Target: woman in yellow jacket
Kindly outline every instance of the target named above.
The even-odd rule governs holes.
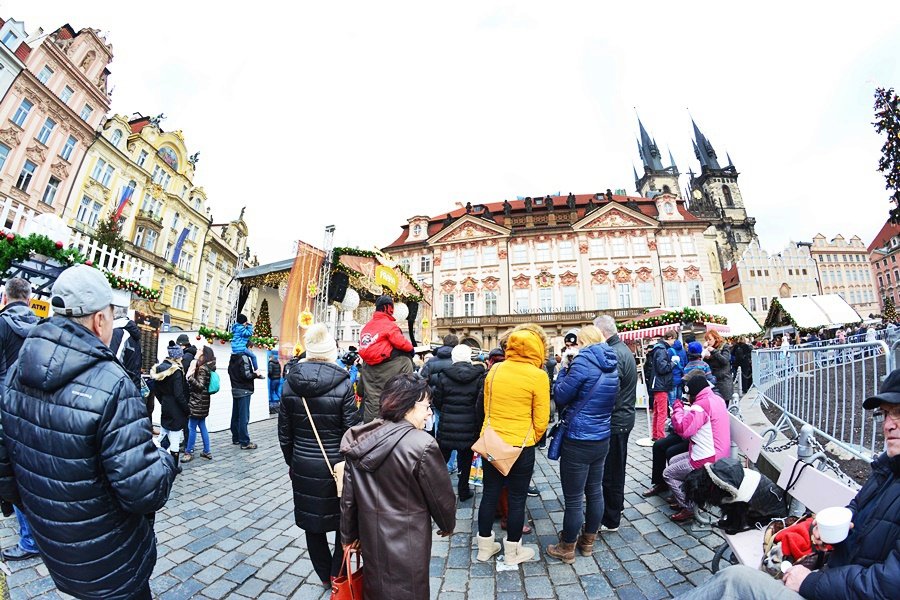
[[[487,375],[484,385],[483,409],[485,417],[482,429],[488,423],[505,442],[524,448],[508,475],[504,476],[487,461],[483,461],[483,491],[478,517],[478,560],[487,561],[500,550],[500,544],[494,541],[492,527],[498,500],[503,486],[508,488],[509,504],[507,538],[504,542],[505,561],[509,566],[534,559],[536,549],[522,546],[521,539],[525,518],[525,505],[535,460],[535,444],[543,435],[548,425],[550,397],[549,380],[543,367],[546,357],[547,339],[542,327],[532,324],[517,326],[507,338],[505,361],[494,366]]]

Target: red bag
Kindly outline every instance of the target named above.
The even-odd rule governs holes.
[[[363,568],[360,564],[360,551],[358,546],[355,544],[347,548],[344,552],[343,564],[338,577],[333,580],[332,588],[331,600],[363,600]],[[356,570],[351,573],[351,556],[356,554]]]

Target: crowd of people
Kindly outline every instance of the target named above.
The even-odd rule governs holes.
[[[365,596],[398,600],[430,598],[429,567],[434,521],[439,536],[455,532],[457,505],[475,497],[470,478],[474,447],[480,451],[483,476],[474,535],[478,562],[501,560],[509,567],[544,557],[568,563],[592,554],[598,535],[618,530],[623,520],[628,440],[634,425],[639,376],[634,353],[618,336],[615,320],[606,315],[566,335],[562,354],[556,357],[541,326],[521,324],[501,337],[500,345],[484,356],[449,335],[430,360],[416,365],[412,347],[392,318],[393,300],[384,295],[360,335],[359,349],[342,356],[324,324],[307,328],[301,349],[269,380],[277,380],[278,436],[293,494],[295,524],[303,530],[314,573],[329,588],[340,572],[345,550],[359,550],[365,563]],[[0,494],[5,515],[17,514],[21,542],[2,553],[8,561],[40,555],[59,590],[79,598],[150,599],[149,578],[157,558],[153,515],[165,505],[182,462],[193,460],[198,430],[205,460],[213,459],[205,421],[220,383],[211,347],[196,348],[182,335],[166,347],[167,356],[151,370],[152,390],[147,389],[134,360],[140,332],[131,331],[102,272],[80,265],[63,271],[51,290],[53,316],[39,321],[28,309],[29,282],[12,278],[5,286],[6,305],[0,313],[0,469]],[[728,456],[730,440],[727,404],[731,400],[735,363],[742,369],[744,340],[729,341],[710,331],[702,342],[668,332],[648,349],[643,377],[652,401],[653,468],[646,497],[670,492],[671,519],[679,523],[693,518],[695,509],[682,488],[689,474]],[[890,597],[900,578],[900,370],[864,405],[881,416],[887,451],[873,463],[873,475],[852,504],[855,528],[820,572],[791,567],[782,582],[733,566],[688,595],[692,598],[835,598]],[[546,443],[549,458],[558,459],[564,514],[556,542],[541,549],[522,542],[529,531],[525,511],[539,446]],[[240,338],[233,344],[228,369],[232,393],[232,443],[253,450],[248,431],[250,397],[261,372]],[[154,438],[149,398],[161,405],[160,432]],[[253,328],[243,317],[234,330],[235,338],[249,337]],[[494,530],[498,516],[505,537]],[[457,481],[450,481],[455,459]]]

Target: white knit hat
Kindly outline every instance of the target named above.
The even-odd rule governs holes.
[[[319,323],[311,325],[306,331],[305,338],[306,359],[321,359],[333,362],[337,360],[337,347],[334,339],[324,324]]]
[[[453,363],[460,362],[471,362],[471,347],[465,344],[459,344],[453,348],[451,352],[451,358]]]

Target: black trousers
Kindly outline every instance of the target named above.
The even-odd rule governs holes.
[[[458,490],[469,490],[469,480],[474,451],[470,448],[466,449],[456,449],[457,453],[458,477]],[[449,462],[453,449],[445,448],[441,447],[441,452],[444,459],[445,463]]]
[[[624,506],[624,491],[627,457],[627,449],[630,430],[612,434],[609,441],[609,449],[606,459],[603,480],[604,512],[601,521],[601,525],[611,528],[619,528],[621,517]]]
[[[654,442],[652,449],[652,464],[651,483],[654,485],[665,485],[662,475],[663,471],[671,458],[677,455],[688,451],[688,441],[673,432],[664,437]]]
[[[491,535],[494,518],[501,491],[505,484],[508,490],[508,498],[507,539],[511,542],[518,542],[521,538],[525,520],[525,505],[527,498],[527,492],[533,472],[535,460],[535,446],[525,447],[507,476],[504,476],[486,460],[483,460],[483,492],[478,514],[478,525],[479,535],[486,537]]]
[[[305,531],[309,558],[318,577],[323,583],[330,582],[330,577],[338,577],[343,559],[343,553],[340,532],[336,532],[334,552],[330,549],[326,533],[321,533]]]

